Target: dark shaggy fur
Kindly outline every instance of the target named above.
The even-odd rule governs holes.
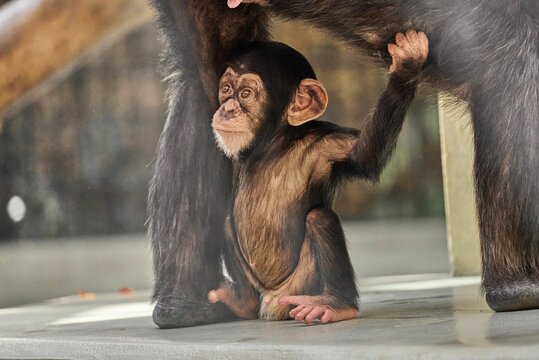
[[[224,306],[209,304],[206,299],[207,290],[218,286],[223,280],[220,261],[224,236],[222,228],[228,199],[231,189],[232,170],[230,164],[216,147],[210,124],[217,101],[217,73],[231,49],[242,40],[264,39],[266,35],[265,15],[256,9],[248,9],[222,17],[222,13],[227,10],[226,5],[220,6],[211,1],[182,1],[172,0],[152,2],[159,14],[158,19],[167,50],[163,58],[169,84],[169,113],[158,147],[154,175],[150,187],[148,210],[149,233],[152,240],[155,279],[154,298],[157,302],[153,320],[162,327],[186,326],[227,320],[233,317]],[[227,21],[236,25],[231,34]]]
[[[487,300],[492,309],[499,311],[534,308],[539,307],[539,5],[536,0],[459,0],[455,1],[433,0],[377,0],[363,1],[320,0],[316,1],[269,0],[270,8],[276,13],[285,17],[302,19],[327,30],[352,45],[360,48],[382,62],[388,62],[385,46],[395,32],[410,27],[425,31],[428,35],[431,49],[428,64],[422,78],[439,88],[452,90],[469,102],[473,122],[475,153],[475,173],[483,266],[483,284]]]
[[[339,218],[331,209],[336,188],[341,182],[349,178],[376,180],[393,152],[408,109],[415,95],[416,83],[414,79],[424,63],[411,56],[402,61],[392,75],[371,116],[361,131],[338,126],[329,122],[308,120],[300,126],[291,126],[288,109],[296,100],[296,93],[303,79],[316,79],[315,73],[308,61],[297,51],[284,44],[270,41],[249,43],[229,64],[235,72],[244,76],[260,76],[264,86],[256,98],[266,108],[250,121],[255,138],[238,155],[236,163],[237,173],[229,217],[230,234],[228,240],[236,250],[224,257],[235,284],[230,288],[238,304],[258,303],[260,297],[273,299],[260,305],[259,318],[279,320],[290,318],[288,306],[279,304],[277,299],[292,295],[316,295],[320,305],[329,306],[341,313],[358,308],[358,294],[344,236]],[[221,97],[221,108],[217,110],[219,126],[241,121],[241,111],[226,110],[227,105],[241,100],[237,94],[227,92],[227,97]],[[326,102],[314,94],[311,103]]]
[[[159,144],[155,173],[150,190],[149,209],[149,226],[153,249],[156,280],[154,298],[157,302],[154,319],[159,326],[182,326],[230,319],[230,314],[224,309],[210,306],[205,299],[206,291],[221,282],[220,257],[224,207],[230,191],[231,167],[214,146],[209,124],[215,108],[217,73],[231,48],[239,42],[267,38],[267,10],[289,19],[300,18],[324,29],[385,64],[389,63],[386,46],[396,32],[410,27],[427,32],[431,46],[428,64],[422,77],[438,88],[451,90],[469,101],[472,114],[475,144],[475,172],[483,261],[483,284],[489,306],[500,311],[539,307],[539,6],[536,0],[271,0],[267,9],[251,4],[229,11],[224,0],[151,0],[158,13],[158,19],[167,48],[170,85],[169,116]],[[193,309],[205,312],[205,316],[194,316]]]

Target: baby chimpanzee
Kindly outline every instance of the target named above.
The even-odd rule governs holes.
[[[208,293],[209,302],[223,302],[239,317],[278,320],[293,318],[309,323],[316,319],[325,323],[355,318],[358,311],[358,293],[339,218],[331,209],[335,189],[341,180],[354,177],[376,181],[394,149],[407,110],[415,95],[417,77],[428,54],[428,40],[424,33],[411,30],[404,34],[396,34],[396,43],[388,46],[393,62],[390,68],[390,80],[370,119],[361,131],[317,120],[325,111],[328,101],[327,93],[308,62],[300,53],[282,43],[262,42],[247,44],[236,52],[220,81],[219,95],[220,107],[214,116],[212,124],[219,147],[230,157],[237,161],[237,172],[232,203],[225,227],[226,236],[225,263],[233,282]]]

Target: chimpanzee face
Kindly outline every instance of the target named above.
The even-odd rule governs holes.
[[[219,97],[220,107],[213,116],[212,126],[217,140],[218,146],[224,151],[227,156],[232,158],[237,157],[240,152],[246,149],[252,144],[259,129],[264,119],[269,96],[262,80],[257,74],[251,73],[239,74],[231,68],[228,68],[220,79],[219,88]]]

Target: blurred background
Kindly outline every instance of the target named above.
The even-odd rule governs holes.
[[[165,89],[158,67],[162,47],[150,11],[143,0],[128,0],[137,12],[137,22],[114,32],[114,36],[105,36],[75,59],[0,109],[0,307],[78,293],[150,288],[152,283],[149,243],[145,236],[146,202],[156,145],[166,116]],[[443,193],[437,103],[420,93],[410,110],[395,154],[377,186],[362,181],[349,183],[340,192],[334,208],[344,221],[354,265],[360,277],[449,271],[445,238]],[[296,48],[310,60],[329,93],[330,103],[325,119],[346,126],[361,128],[387,81],[387,69],[376,68],[352,50],[301,23],[283,23],[275,19],[274,37]],[[12,32],[0,30],[0,77],[12,81],[10,68],[1,59],[17,48],[10,43],[20,31],[14,26]],[[38,0],[0,0],[0,28],[17,5],[38,6]],[[64,0],[47,0],[50,16],[55,17],[55,8],[68,14],[75,2]],[[47,46],[48,37],[52,43],[57,34],[51,32],[41,36],[39,46]],[[420,252],[425,260],[421,263],[411,260],[406,252]],[[87,17],[99,16],[99,8],[94,6],[84,10]],[[91,32],[82,21],[69,32]],[[34,68],[29,59],[29,64],[18,62],[17,67],[31,73]],[[23,26],[38,27],[40,19],[29,18]],[[81,3],[96,4],[96,0],[80,0]]]

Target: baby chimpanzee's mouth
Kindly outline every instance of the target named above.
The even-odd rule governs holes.
[[[228,4],[229,8],[236,8],[241,4],[243,0],[228,0]]]

